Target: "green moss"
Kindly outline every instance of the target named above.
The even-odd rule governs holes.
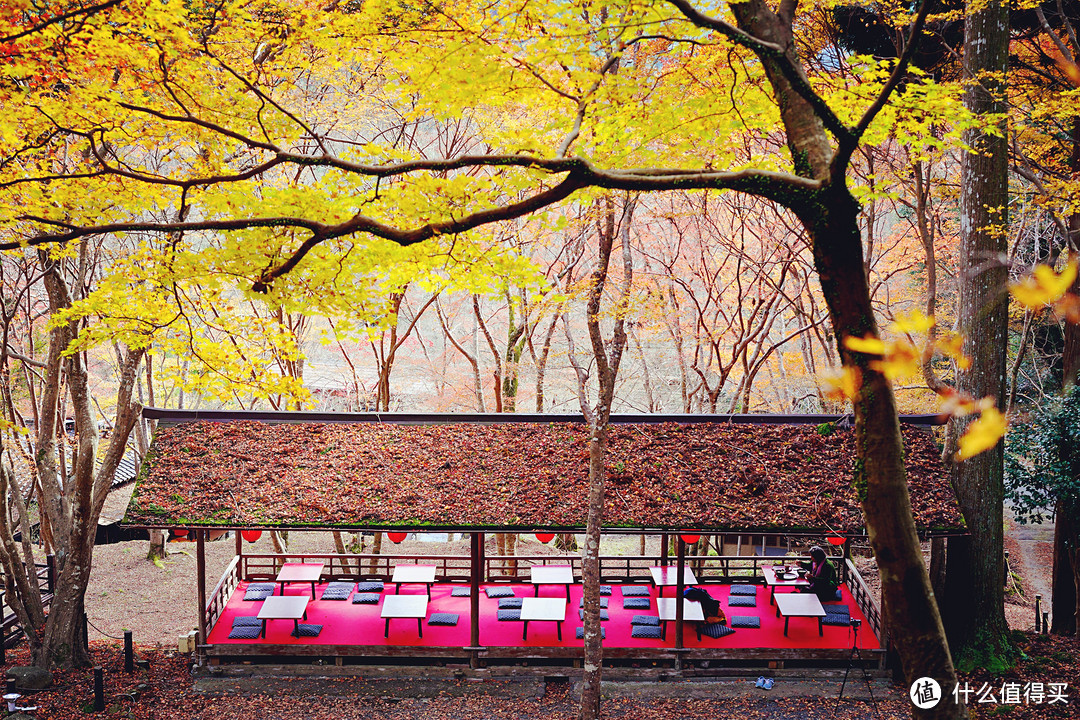
[[[1010,641],[1008,632],[994,632],[987,628],[980,628],[971,643],[967,647],[958,649],[956,656],[956,666],[959,671],[967,673],[982,670],[995,675],[1003,673],[1011,669],[1019,658],[1019,651]]]

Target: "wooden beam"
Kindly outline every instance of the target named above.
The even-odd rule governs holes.
[[[199,645],[205,645],[207,641],[206,613],[207,609],[205,545],[206,530],[195,529],[197,550],[197,588],[198,610],[198,639]],[[201,656],[201,652],[197,650],[196,657]]]
[[[685,543],[680,534],[677,538],[677,561],[676,565],[677,579],[676,586],[675,645],[675,649],[683,649],[683,642],[684,610],[683,606],[685,555]],[[676,655],[676,669],[681,670],[682,662],[682,655]]]
[[[480,588],[484,571],[484,533],[474,532],[470,534],[470,553],[471,559],[470,582],[470,647],[480,647]],[[471,666],[475,668],[479,665],[478,651],[471,651]]]

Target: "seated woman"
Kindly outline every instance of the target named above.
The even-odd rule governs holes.
[[[837,588],[839,583],[836,570],[827,559],[825,551],[820,546],[815,546],[810,549],[811,563],[799,563],[808,573],[806,578],[810,583],[808,587],[800,588],[801,591],[815,593],[821,601],[834,601]]]

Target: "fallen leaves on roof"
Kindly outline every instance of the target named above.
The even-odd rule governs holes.
[[[159,429],[124,523],[157,526],[192,524],[267,526],[486,528],[579,528],[585,525],[589,453],[587,428],[573,423],[410,425],[365,423],[339,424],[268,424],[252,421],[192,422]],[[822,436],[813,425],[660,424],[612,425],[607,458],[605,525],[609,527],[729,530],[823,530],[858,533],[864,524],[853,484],[854,437],[849,429]],[[932,530],[963,527],[948,477],[931,437],[922,430],[904,428],[905,458],[917,526]]]

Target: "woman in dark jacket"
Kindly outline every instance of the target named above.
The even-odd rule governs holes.
[[[806,579],[810,582],[809,587],[801,589],[805,592],[815,593],[821,601],[835,601],[835,596],[838,585],[837,571],[827,559],[825,551],[820,546],[815,546],[810,549],[811,562],[799,564],[808,572]]]

